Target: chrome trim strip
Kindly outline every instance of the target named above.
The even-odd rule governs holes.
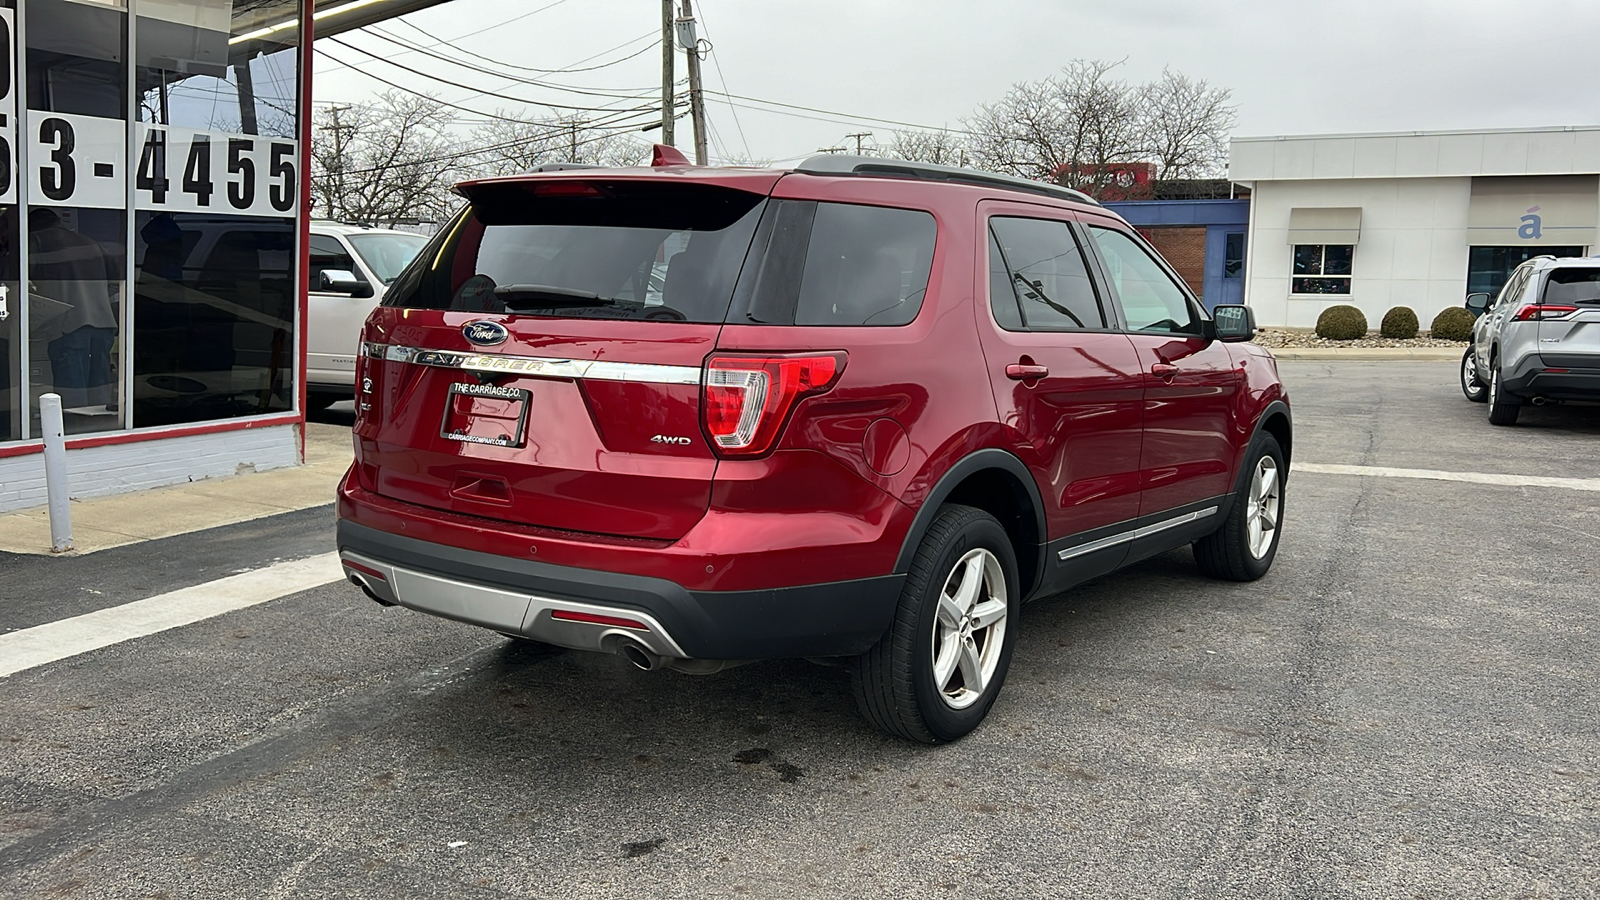
[[[1123,532],[1060,551],[1058,557],[1060,561],[1065,561],[1094,552],[1155,534],[1217,514],[1219,510],[1219,506],[1213,506],[1148,525]]]
[[[702,371],[697,367],[522,356],[423,349],[403,346],[368,343],[362,348],[368,357],[434,367],[480,372],[516,374],[539,378],[584,379],[661,384],[700,385]]]

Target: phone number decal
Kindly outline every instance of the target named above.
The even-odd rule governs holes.
[[[296,141],[139,124],[133,173],[136,209],[241,215],[284,216],[296,214],[299,200],[299,153]]]

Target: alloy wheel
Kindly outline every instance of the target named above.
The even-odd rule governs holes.
[[[999,559],[987,549],[977,548],[966,552],[952,569],[941,590],[932,638],[933,678],[945,703],[956,710],[966,708],[979,701],[993,679],[1002,654],[1008,610],[1005,576]]]
[[[1248,548],[1254,558],[1262,559],[1270,548],[1277,531],[1281,507],[1281,478],[1277,463],[1271,456],[1263,455],[1258,462],[1252,477],[1246,512],[1246,525]]]

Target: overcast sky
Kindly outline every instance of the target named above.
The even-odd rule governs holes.
[[[1239,111],[1238,136],[1600,124],[1600,3],[1595,0],[1264,0],[812,0],[808,3],[695,0],[696,14],[714,48],[706,64],[706,88],[785,104],[933,126],[957,126],[978,104],[999,99],[1014,82],[1045,78],[1076,57],[1126,61],[1119,74],[1132,82],[1153,78],[1165,66],[1231,90]],[[536,69],[562,69],[608,62],[646,47],[660,30],[660,0],[562,0],[529,16],[552,0],[452,0],[381,27],[408,41],[453,40],[473,54]],[[813,113],[737,108],[712,97],[713,153],[785,162],[844,142],[847,132],[874,131],[876,140],[891,140],[895,125],[804,119]],[[617,109],[650,102],[558,92],[462,69],[360,33],[340,38],[425,73],[530,100]],[[321,39],[317,47],[391,81],[484,111],[505,110],[532,117],[552,111],[441,85]],[[620,64],[582,73],[519,76],[601,90],[659,94],[661,52],[656,48]],[[319,57],[314,90],[318,101],[363,102],[384,85]],[[687,117],[678,123],[678,145],[692,147]],[[501,70],[480,58],[463,57],[484,68]]]

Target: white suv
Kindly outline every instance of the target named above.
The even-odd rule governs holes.
[[[360,331],[369,312],[382,300],[385,289],[426,243],[426,237],[410,233],[314,220],[310,226],[309,316],[307,326],[307,407],[318,411],[339,400],[353,397],[355,365]]]

